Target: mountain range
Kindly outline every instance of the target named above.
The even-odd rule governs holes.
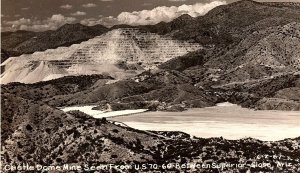
[[[112,102],[134,102],[141,100],[137,98],[143,97],[145,101],[157,100],[172,105],[185,103],[183,107],[201,107],[210,106],[222,101],[230,101],[248,107],[259,109],[300,110],[299,97],[292,97],[292,95],[298,96],[299,85],[300,54],[299,50],[300,11],[296,3],[260,3],[246,0],[215,8],[203,16],[193,18],[188,15],[184,15],[169,23],[162,22],[156,25],[131,27],[126,25],[121,25],[106,29],[99,25],[92,27],[78,25],[66,25],[56,31],[50,31],[56,35],[67,32],[71,34],[77,32],[101,35],[78,44],[74,44],[69,47],[61,47],[31,54],[25,54],[19,57],[12,57],[2,63],[2,72],[1,77],[2,83],[17,82],[31,83],[73,75],[106,74],[115,79],[107,85],[94,88],[89,88],[84,91],[61,96],[55,96],[54,106],[62,102],[68,105],[79,104],[97,103],[108,99]],[[31,32],[20,32],[10,33],[11,37],[7,35],[6,40],[17,40],[16,35],[21,38],[27,37]],[[57,46],[57,42],[53,43],[42,39],[37,39],[53,48]],[[17,46],[33,44],[32,39],[29,39]],[[73,41],[63,39],[66,45]],[[113,90],[113,96],[109,95],[109,90]],[[43,98],[51,103],[51,98]],[[57,36],[59,44],[62,37]],[[71,40],[82,40],[74,37]],[[140,87],[148,89],[141,91]],[[43,46],[30,46],[37,48]],[[272,84],[271,88],[268,84]]]
[[[78,24],[66,24],[54,31],[36,32],[27,31],[7,32],[1,32],[1,45],[2,51],[11,56],[18,56],[24,54],[30,54],[39,51],[44,51],[50,49],[56,48],[62,46],[69,46],[73,44],[79,43],[95,37],[104,33],[108,31],[109,29],[101,25],[96,25],[91,27]],[[1,62],[3,62],[8,58],[7,54],[6,56],[1,54]]]
[[[144,108],[153,111],[183,111],[188,108],[199,108],[213,106],[221,102],[230,102],[250,109],[300,111],[300,3],[262,3],[246,0],[216,7],[205,15],[195,18],[185,14],[171,22],[147,26],[132,26],[122,25],[106,28],[99,25],[90,27],[77,24],[64,26],[58,30],[39,33],[20,31],[12,33],[2,33],[2,49],[1,80],[7,80],[1,86],[1,126],[2,134],[1,143],[4,148],[3,163],[20,163],[25,160],[31,163],[62,165],[66,163],[73,164],[83,164],[87,162],[92,165],[103,163],[128,164],[153,163],[181,163],[192,162],[211,163],[215,162],[230,163],[272,163],[272,167],[260,168],[246,167],[238,169],[228,168],[228,172],[246,172],[273,171],[299,172],[299,138],[272,142],[265,142],[253,139],[229,140],[218,138],[205,139],[192,137],[180,132],[163,132],[141,131],[103,119],[95,119],[79,111],[64,113],[56,107],[79,105],[98,105],[97,109],[105,110],[108,104],[114,110]],[[221,172],[213,168],[194,170],[169,170],[188,172]],[[275,165],[282,161],[294,163],[294,167],[283,168]],[[257,158],[257,155],[266,155],[281,154],[283,158]],[[114,46],[107,46],[109,38],[113,38]],[[91,64],[102,64],[101,68],[91,68]],[[39,79],[36,74],[42,74],[48,69],[47,73]],[[47,74],[55,74],[58,76],[47,79]],[[64,38],[65,34],[73,34],[73,37]],[[70,73],[71,68],[79,71]],[[88,67],[83,65],[91,60]],[[31,73],[38,69],[40,73]],[[79,72],[81,67],[86,72]],[[124,76],[116,75],[117,71]],[[95,57],[100,54],[105,56]],[[109,71],[103,67],[109,67]],[[112,67],[116,70],[112,72]]]

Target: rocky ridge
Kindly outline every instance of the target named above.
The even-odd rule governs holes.
[[[63,46],[69,46],[73,44],[77,44],[81,42],[95,37],[104,33],[108,31],[109,29],[101,25],[97,25],[89,27],[90,26],[86,26],[79,24],[65,24],[56,31],[34,32],[27,31],[7,32],[1,32],[1,47],[4,51],[8,53],[9,57],[14,56],[19,56],[23,54],[30,54],[39,51],[44,51],[48,49],[52,49]],[[1,62],[3,62],[8,58],[4,56],[1,56]]]

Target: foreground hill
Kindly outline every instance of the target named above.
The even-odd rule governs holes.
[[[298,160],[300,139],[288,139],[276,142],[265,142],[253,139],[229,140],[218,138],[204,139],[191,137],[186,134],[178,132],[160,132],[140,131],[102,119],[95,119],[79,112],[72,112],[66,113],[39,102],[21,98],[12,94],[4,94],[1,98],[2,104],[1,115],[1,125],[2,137],[1,139],[2,165],[11,164],[11,163],[20,164],[25,161],[30,165],[34,165],[39,164],[45,166],[61,166],[65,164],[84,166],[82,165],[95,166],[102,164],[131,165],[132,167],[127,170],[121,170],[118,168],[112,168],[112,172],[138,172],[155,171],[160,172],[165,171],[204,172],[238,172],[236,171],[244,172],[248,170],[252,172],[267,171],[276,171],[295,172],[299,171],[300,167]],[[241,164],[245,165],[238,168],[235,166],[222,168],[198,168],[194,169],[173,167],[172,165],[167,168],[161,166],[168,163],[177,164],[197,163],[202,164]],[[140,167],[138,171],[132,166],[145,163],[147,165],[142,171]],[[150,163],[161,165],[158,168],[151,168]],[[268,164],[265,166],[254,166],[263,163]],[[101,172],[109,172],[109,170],[101,170]],[[3,172],[14,172],[8,170]]]
[[[70,76],[48,81],[41,82],[33,84],[13,83],[8,84],[1,87],[2,91],[1,95],[2,94],[9,93],[14,94],[20,97],[32,100],[39,101],[39,100],[60,95],[65,95],[83,91],[87,89],[92,88],[98,86],[102,86],[114,79],[112,77],[104,75],[83,75],[81,76]]]

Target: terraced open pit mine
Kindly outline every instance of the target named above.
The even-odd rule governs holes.
[[[183,55],[202,48],[199,44],[178,41],[152,33],[144,32],[138,29],[132,29],[125,28],[113,30],[103,35],[94,38],[80,44],[75,44],[69,47],[60,47],[56,49],[49,49],[43,52],[36,52],[32,54],[25,54],[19,57],[11,57],[0,65],[4,67],[4,71],[1,75],[1,80],[3,84],[11,82],[33,83],[41,81],[45,81],[65,76],[100,74],[106,73],[117,79],[123,79],[129,76],[133,76],[145,70],[154,68],[160,64],[175,57]]]

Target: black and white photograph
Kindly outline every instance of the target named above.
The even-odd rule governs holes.
[[[1,95],[1,172],[6,173],[300,173],[300,0],[1,0],[1,73],[0,77]]]

